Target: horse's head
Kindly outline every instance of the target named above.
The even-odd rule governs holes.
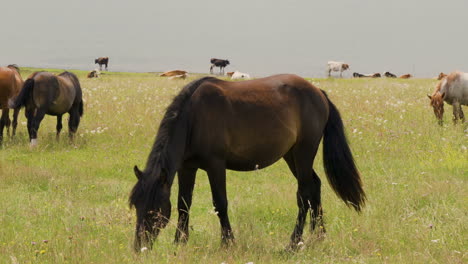
[[[432,96],[428,94],[427,96],[428,96],[430,100],[430,104],[433,108],[434,112],[435,115],[438,120],[438,121],[441,126],[443,122],[444,106],[444,101],[445,93],[435,92]]]
[[[94,60],[95,62],[96,65],[99,61],[99,59],[96,59]]]
[[[347,64],[342,64],[342,69],[345,70],[349,69],[349,65]]]
[[[135,207],[137,219],[136,225],[134,247],[137,252],[144,246],[151,248],[154,240],[158,235],[160,230],[166,226],[171,216],[170,189],[171,187],[167,180],[167,172],[158,168],[156,172],[154,172],[159,177],[154,177],[147,172],[140,171],[136,165],[134,171],[138,181],[134,187],[130,196],[129,202],[131,207]]]

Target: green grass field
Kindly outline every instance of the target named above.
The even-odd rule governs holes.
[[[321,152],[313,164],[323,183],[322,196],[327,232],[326,238],[319,240],[305,229],[305,246],[295,254],[285,251],[297,216],[296,183],[283,160],[265,169],[253,172],[228,172],[229,212],[237,244],[225,249],[220,242],[220,226],[212,206],[208,181],[205,172],[198,173],[191,213],[191,237],[187,245],[173,245],[177,213],[174,207],[170,224],[160,235],[152,251],[137,255],[132,251],[136,213],[128,208],[128,195],[136,180],[132,169],[134,165],[144,166],[166,107],[183,86],[199,76],[193,76],[186,80],[168,80],[151,73],[104,73],[100,79],[87,79],[84,71],[73,71],[79,76],[84,93],[85,110],[74,146],[68,143],[66,117],[60,143],[55,141],[56,117],[46,116],[40,126],[37,149],[29,149],[24,109],[20,114],[17,136],[13,139],[6,138],[0,154],[0,263],[271,263],[468,263],[468,203],[467,199],[468,161],[468,132],[467,123],[454,126],[451,121],[451,107],[446,106],[445,124],[442,128],[437,124],[426,94],[432,92],[436,81],[427,79],[310,79],[312,83],[325,90],[341,112],[350,142],[368,197],[367,205],[361,214],[351,211],[330,189],[323,170]],[[22,75],[25,79],[34,69],[23,69]],[[175,206],[177,187],[175,183],[172,199]]]

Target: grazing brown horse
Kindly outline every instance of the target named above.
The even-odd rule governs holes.
[[[8,101],[14,99],[19,93],[23,84],[23,81],[20,74],[19,69],[17,65],[9,65],[6,67],[0,67],[0,108],[2,111],[2,115],[0,121],[0,145],[3,141],[3,133],[5,126],[7,129],[7,133],[10,137],[10,125],[12,125],[12,136],[16,135],[16,131],[18,120],[19,108],[13,109],[13,118],[12,123],[9,116],[9,105]]]
[[[58,75],[47,72],[35,72],[28,77],[19,95],[13,103],[13,108],[19,108],[25,105],[26,111],[27,124],[31,147],[37,145],[37,133],[40,123],[46,114],[57,117],[56,135],[57,141],[59,138],[59,134],[62,128],[62,115],[69,112],[69,120],[68,122],[70,139],[73,140],[73,135],[77,130],[83,110],[82,92],[78,78],[72,73],[68,72],[64,72]]]
[[[130,206],[135,207],[137,217],[134,248],[138,251],[144,246],[151,247],[160,230],[166,226],[171,214],[170,198],[172,185],[177,171],[179,189],[178,198],[178,210],[179,216],[175,238],[175,242],[186,242],[189,235],[189,214],[197,169],[201,169],[207,172],[211,188],[213,203],[221,225],[223,242],[227,244],[235,240],[228,216],[226,186],[226,169],[240,171],[251,171],[264,168],[283,158],[286,162],[298,183],[297,197],[298,215],[290,244],[291,248],[296,248],[302,237],[307,214],[311,216],[311,229],[320,226],[323,233],[321,194],[321,181],[312,166],[322,138],[323,142],[324,167],[330,184],[338,196],[348,205],[359,211],[364,204],[365,197],[359,173],[356,168],[344,131],[342,120],[337,109],[325,93],[302,78],[295,75],[284,74],[254,80],[235,82],[224,81],[211,77],[206,77],[192,82],[184,87],[169,106],[162,120],[152,149],[147,161],[145,170],[141,171],[135,166],[134,171],[138,180],[131,193],[129,200]]]
[[[107,57],[100,57],[96,59],[95,60],[95,64],[99,64],[99,70],[102,71],[102,65],[105,65],[105,69],[106,71],[108,70],[108,66],[109,58]]]

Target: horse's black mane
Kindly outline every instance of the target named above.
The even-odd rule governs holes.
[[[167,107],[166,112],[160,124],[156,138],[146,164],[145,172],[162,171],[166,173],[175,171],[173,160],[170,160],[168,153],[168,143],[171,137],[174,133],[175,125],[179,119],[179,115],[184,109],[191,96],[200,85],[204,82],[211,79],[217,79],[212,77],[205,77],[194,81],[185,86],[173,100],[171,104]],[[129,201],[130,205],[135,205],[138,197],[144,193],[147,195],[151,195],[151,191],[144,188],[142,184],[137,184],[132,190]],[[148,178],[149,182],[155,181],[159,178],[160,173],[144,173],[143,175]],[[147,184],[146,187],[151,189],[151,184]]]

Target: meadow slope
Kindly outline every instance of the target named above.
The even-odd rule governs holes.
[[[318,240],[316,235],[305,232],[303,249],[294,254],[285,251],[296,217],[296,183],[283,160],[265,169],[252,172],[228,172],[229,213],[237,243],[228,249],[221,247],[219,223],[212,206],[208,180],[203,170],[198,173],[191,213],[191,236],[187,245],[177,246],[172,243],[175,231],[176,208],[169,226],[160,235],[153,250],[139,255],[132,253],[135,213],[128,206],[128,195],[136,180],[132,169],[134,165],[144,166],[166,107],[185,84],[200,76],[192,76],[186,80],[169,80],[152,73],[119,73],[107,72],[98,79],[87,79],[84,71],[73,71],[79,76],[84,93],[85,110],[74,146],[68,143],[66,118],[60,143],[55,141],[55,117],[46,116],[40,127],[37,148],[29,149],[25,118],[22,110],[16,139],[6,139],[0,151],[0,263],[290,263],[468,263],[467,227],[468,133],[467,123],[454,126],[451,121],[451,108],[446,107],[445,125],[441,128],[436,122],[426,94],[431,93],[436,81],[427,79],[308,79],[326,92],[341,112],[353,152],[363,180],[368,199],[366,207],[360,215],[352,211],[330,189],[323,170],[321,151],[313,165],[323,182],[322,196],[327,232],[325,239]],[[23,69],[22,75],[26,78],[34,69]],[[175,206],[177,188],[174,184],[172,199]]]

